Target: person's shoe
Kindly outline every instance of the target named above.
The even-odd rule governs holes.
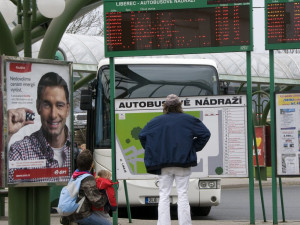
[[[69,225],[70,223],[68,219],[67,218],[63,216],[63,217],[60,218],[60,223],[63,225]]]
[[[51,207],[50,212],[52,214],[56,214],[57,212],[57,210],[55,208]]]

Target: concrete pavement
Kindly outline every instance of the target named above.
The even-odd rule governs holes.
[[[192,223],[194,225],[249,225],[251,220],[247,221],[246,220],[242,221],[221,220],[193,220]],[[120,218],[118,220],[118,224],[121,225],[156,225],[158,221],[154,220],[145,220],[133,219],[131,224],[128,219]],[[282,221],[278,221],[278,224],[285,225],[298,225],[300,224],[300,220],[298,221],[287,221],[283,223]],[[273,223],[274,222],[270,221],[265,222],[260,220],[261,221],[255,221],[255,225],[272,225]],[[59,219],[52,216],[51,219],[51,225],[62,225],[59,223]],[[171,225],[178,225],[178,221],[173,219]],[[1,222],[0,225],[2,225]]]
[[[243,220],[245,221],[240,221],[234,220],[205,220],[205,216],[203,220],[193,220],[193,225],[246,225],[250,224],[250,217],[249,221]],[[249,187],[249,178],[223,178],[221,183],[223,189],[230,188]],[[119,225],[156,225],[156,220],[147,220],[133,219],[131,224],[127,218],[119,218],[118,221]],[[293,185],[300,185],[300,178],[296,177],[291,178],[282,178],[282,186]],[[8,200],[6,197],[6,204],[5,217],[0,218],[0,225],[8,225]],[[51,214],[51,225],[60,225],[60,217],[56,214]],[[278,220],[278,224],[287,225],[296,225],[300,224],[300,215],[298,221],[288,221],[283,222]],[[261,225],[270,225],[274,222],[270,220],[266,222],[260,220],[256,220],[254,224]],[[262,181],[263,186],[272,186],[272,179],[268,179],[267,181]],[[172,225],[178,225],[178,220],[172,221]],[[259,182],[255,180],[254,183],[255,187],[259,185]],[[278,185],[278,178],[277,183]]]
[[[243,220],[244,221],[238,220],[240,221],[234,220],[193,220],[192,223],[194,225],[249,225],[250,223],[250,219],[249,221]],[[154,220],[146,220],[132,219],[131,223],[129,223],[129,220],[124,218],[119,218],[118,221],[118,225],[156,225],[158,221]],[[51,225],[61,225],[59,221],[60,217],[56,214],[51,214]],[[285,221],[287,222],[278,221],[278,225],[298,225],[300,224],[300,220],[298,221]],[[266,222],[260,220],[256,220],[255,223],[257,225],[273,225],[273,221],[270,220]],[[8,219],[7,217],[0,219],[0,225],[8,225]],[[171,225],[178,225],[178,221],[173,219]]]
[[[223,178],[221,182],[222,189],[231,188],[248,187],[249,185],[249,178]],[[290,185],[300,185],[300,177],[290,177],[288,178],[281,178],[282,184],[283,186]],[[266,180],[262,180],[262,186],[271,186],[272,184],[272,180],[273,179],[269,178]],[[254,181],[254,186],[257,187],[259,186],[259,181],[255,180]],[[277,186],[278,184],[278,177],[277,179]]]

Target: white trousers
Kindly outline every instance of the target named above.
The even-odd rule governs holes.
[[[162,169],[162,175],[159,176],[159,193],[158,216],[158,221],[157,225],[171,225],[170,210],[170,194],[174,180],[175,180],[178,197],[178,203],[177,201],[178,209],[178,221],[179,225],[192,225],[191,218],[189,201],[188,200],[188,192],[190,173],[191,172],[183,174],[182,171],[183,168],[178,168],[180,173],[168,172],[164,172]],[[188,167],[183,169],[189,169]]]

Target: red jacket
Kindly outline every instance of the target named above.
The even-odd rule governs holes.
[[[105,206],[103,207],[97,208],[94,206],[92,206],[92,210],[109,212],[110,210],[115,211],[117,208],[117,203],[115,195],[115,191],[113,186],[114,184],[118,184],[118,182],[114,182],[108,179],[99,177],[96,179],[97,188],[101,191],[99,192],[105,193],[108,199],[108,200]]]

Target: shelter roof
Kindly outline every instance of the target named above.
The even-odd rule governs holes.
[[[74,64],[74,70],[79,70],[85,66],[83,65],[93,65],[86,70],[96,70],[98,63],[104,56],[104,38],[99,36],[91,36],[71,34],[64,34],[59,46],[59,47],[64,53],[67,61],[72,61]],[[166,57],[170,58],[174,57],[195,58],[208,58],[216,61],[221,80],[227,81],[246,82],[247,80],[247,67],[246,52],[231,52],[229,53],[194,54],[182,55],[150,56],[147,57]],[[292,84],[300,85],[300,55],[288,53],[275,53],[274,67],[275,69],[275,82],[279,84]],[[252,82],[265,83],[269,83],[269,56],[268,52],[264,53],[255,53],[251,52],[251,65]],[[33,45],[32,50],[33,59],[37,57],[41,42],[41,40]]]

